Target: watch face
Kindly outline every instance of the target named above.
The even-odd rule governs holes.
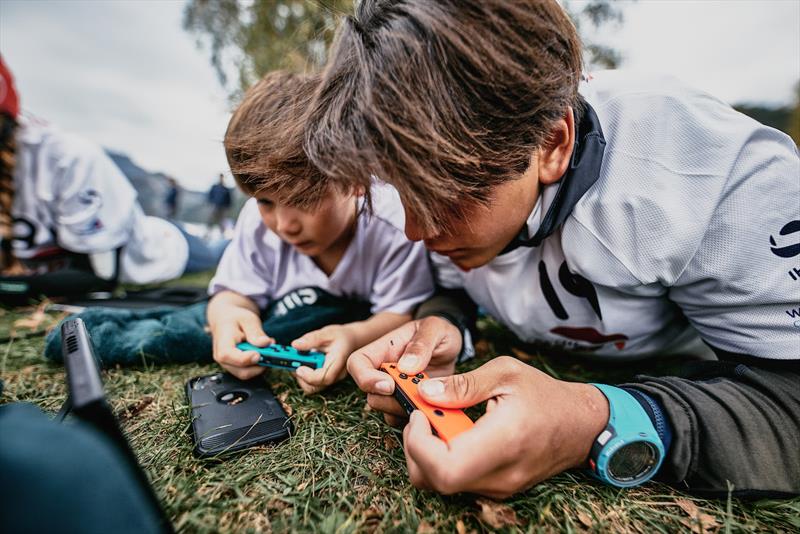
[[[659,460],[659,453],[653,445],[644,441],[639,441],[625,445],[615,452],[609,461],[607,469],[609,477],[619,482],[633,482],[648,475],[656,466]]]

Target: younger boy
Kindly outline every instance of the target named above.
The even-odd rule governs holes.
[[[232,171],[240,187],[253,198],[243,208],[236,226],[234,239],[224,255],[208,291],[213,295],[208,308],[208,320],[213,336],[214,359],[235,376],[246,380],[263,372],[257,352],[237,350],[236,345],[243,340],[261,347],[273,342],[289,343],[301,351],[315,348],[327,353],[323,369],[298,368],[296,377],[303,390],[311,394],[343,378],[348,354],[409,320],[414,307],[433,293],[433,284],[424,247],[407,240],[403,232],[403,211],[396,191],[384,185],[365,192],[329,182],[307,160],[302,146],[305,109],[319,81],[316,77],[274,71],[250,89],[231,119],[225,138],[225,147]],[[262,328],[261,311],[269,305],[269,318]],[[372,208],[368,214],[363,198],[370,195]],[[282,329],[283,336],[276,334],[271,326]],[[367,315],[358,311],[368,305]],[[351,320],[360,315],[364,320]]]

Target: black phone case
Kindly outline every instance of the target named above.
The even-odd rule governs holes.
[[[260,444],[275,442],[288,438],[293,430],[292,424],[282,407],[261,378],[242,381],[226,373],[216,373],[211,375],[192,378],[186,384],[186,393],[191,407],[192,425],[195,454],[200,457],[214,456],[237,451]]]

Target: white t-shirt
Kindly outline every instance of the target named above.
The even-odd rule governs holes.
[[[384,312],[407,313],[433,293],[433,281],[425,250],[421,243],[410,242],[404,235],[404,215],[397,191],[386,185],[377,185],[372,188],[372,213],[360,213],[354,237],[331,275],[327,276],[311,259],[283,241],[263,224],[255,199],[250,199],[243,208],[239,216],[232,241],[224,253],[215,276],[210,283],[209,291],[212,295],[224,290],[231,290],[251,298],[262,310],[272,301],[300,288],[317,287],[337,296],[345,297],[371,303],[371,313]]]
[[[165,220],[146,216],[137,201],[135,190],[113,161],[95,144],[32,119],[23,118],[20,123],[14,180],[15,192],[12,214],[14,218],[14,253],[21,259],[33,259],[62,248],[73,252],[94,255],[124,247],[120,259],[120,282],[141,284],[160,282],[181,276],[188,260],[188,244],[179,229]]]
[[[612,71],[595,74],[580,90],[597,115],[607,144],[597,180],[575,205],[565,223],[536,247],[519,247],[468,273],[460,272],[446,257],[432,255],[442,286],[464,287],[473,300],[526,341],[618,359],[706,350],[697,337],[723,351],[776,359],[800,359],[800,162],[796,146],[788,136],[740,114],[722,102],[669,77]],[[534,235],[552,202],[559,184],[546,187],[528,220],[528,235]]]

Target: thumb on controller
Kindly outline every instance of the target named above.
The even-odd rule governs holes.
[[[467,408],[493,398],[498,394],[499,387],[503,385],[509,377],[510,370],[504,358],[497,358],[472,371],[447,377],[423,380],[419,383],[418,390],[423,399],[434,405],[449,408]]]

